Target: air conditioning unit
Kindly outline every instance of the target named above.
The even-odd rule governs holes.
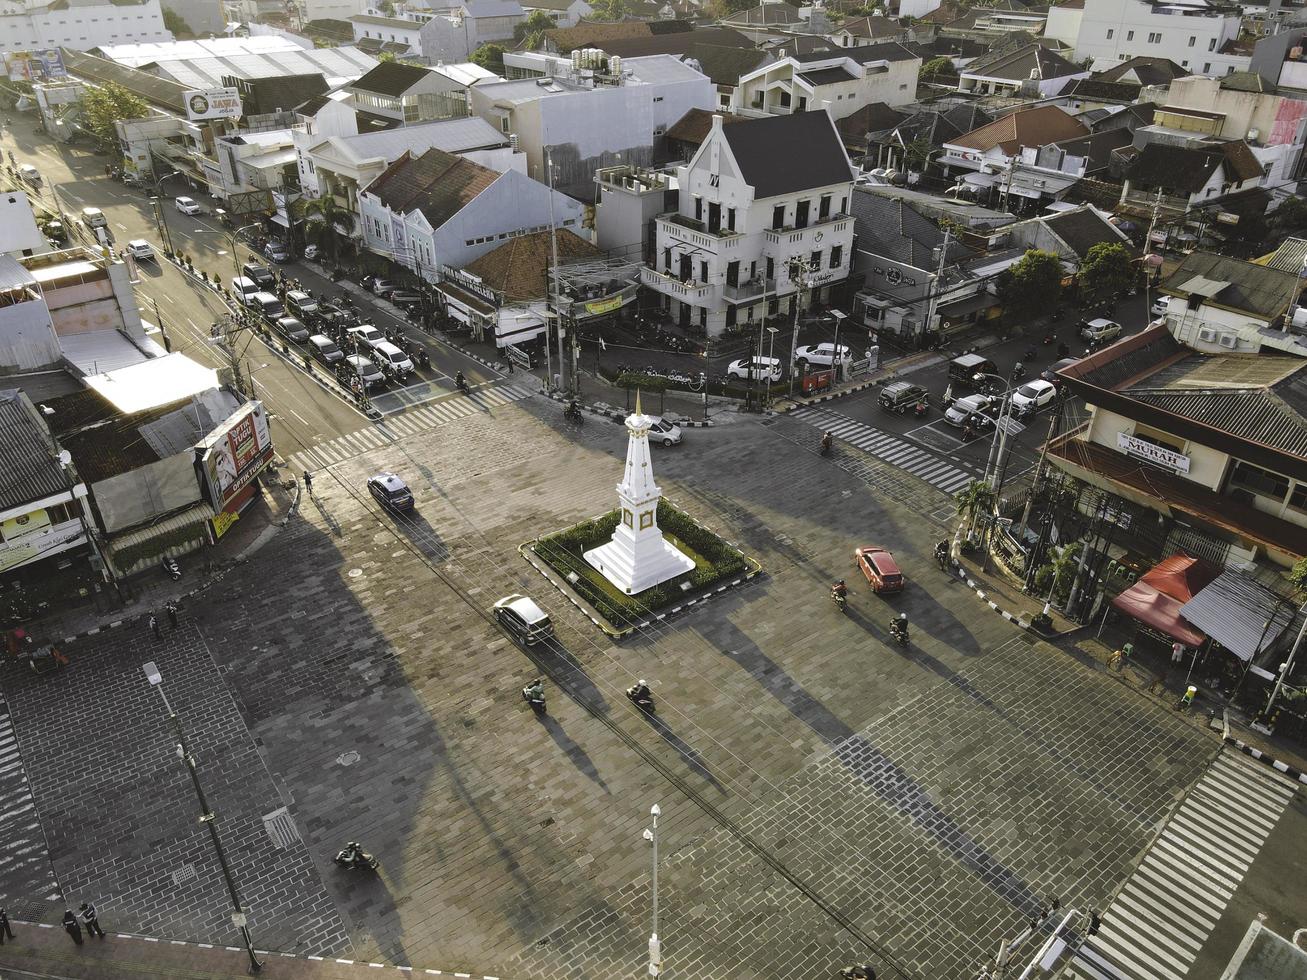
[[[1238,339],[1236,335],[1232,334],[1223,334],[1219,339],[1220,346],[1229,349],[1234,349],[1237,347]]]
[[[1204,342],[1211,343],[1216,341],[1216,332],[1209,328],[1199,329],[1198,336],[1199,341]]]

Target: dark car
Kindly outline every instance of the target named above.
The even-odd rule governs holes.
[[[308,343],[312,349],[315,357],[328,366],[332,366],[343,360],[345,355],[334,341],[324,335],[313,335],[308,338]]]
[[[855,549],[855,564],[864,575],[875,593],[882,594],[902,591],[904,586],[903,575],[891,552],[878,546],[868,546]]]
[[[391,472],[383,472],[370,477],[367,482],[367,489],[382,506],[392,510],[403,511],[413,510],[414,499],[410,490],[401,478]]]
[[[273,284],[275,279],[271,271],[265,266],[252,262],[245,262],[241,268],[241,275],[252,280],[262,288]]]
[[[882,409],[902,414],[921,403],[928,403],[929,399],[928,393],[922,386],[908,382],[898,381],[886,385],[881,391],[878,397],[878,403]]]
[[[276,329],[289,340],[298,343],[302,343],[308,340],[310,336],[310,332],[304,323],[295,317],[283,317],[276,320]]]

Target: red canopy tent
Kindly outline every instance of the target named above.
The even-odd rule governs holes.
[[[1197,647],[1207,639],[1206,635],[1184,620],[1179,609],[1217,577],[1220,572],[1203,561],[1179,553],[1165,559],[1144,575],[1130,588],[1113,599],[1112,606],[1134,619],[1188,646]]]

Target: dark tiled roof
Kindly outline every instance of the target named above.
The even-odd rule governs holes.
[[[895,20],[887,17],[878,17],[864,16],[846,19],[840,26],[836,33],[846,31],[856,37],[881,38],[890,38],[897,37],[906,33],[907,29]]]
[[[829,52],[840,50],[829,39],[816,35],[795,35],[779,41],[762,45],[763,49],[771,53],[777,58],[790,57],[818,52]]]
[[[704,109],[692,108],[666,131],[666,139],[698,145],[703,143],[711,129],[713,114],[721,115],[725,126],[747,121],[751,118],[724,112],[715,113]]]
[[[1194,252],[1185,258],[1161,287],[1169,293],[1183,295],[1182,286],[1195,277],[1230,283],[1209,300],[1215,305],[1235,310],[1253,313],[1264,319],[1270,320],[1284,313],[1292,299],[1297,287],[1297,277],[1293,274],[1235,258],[1204,252]]]
[[[945,235],[936,224],[923,216],[905,201],[855,189],[850,207],[854,220],[859,250],[918,268],[935,268],[939,258],[934,250],[943,244]],[[954,262],[972,257],[976,253],[952,238],[949,247],[949,261]]]
[[[1171,60],[1158,57],[1138,56],[1122,62],[1102,71],[1093,73],[1093,79],[1111,82],[1128,81],[1132,79],[1143,85],[1165,84],[1171,80],[1190,75],[1189,71]]]
[[[1130,145],[1132,141],[1132,135],[1128,129],[1120,128],[1090,134],[1086,136],[1061,141],[1055,145],[1072,155],[1088,157],[1087,174],[1107,167],[1113,150]]]
[[[561,54],[568,54],[576,48],[602,46],[612,40],[632,38],[644,38],[654,36],[647,22],[626,22],[592,23],[584,21],[572,27],[548,29],[543,33]]]
[[[1221,77],[1219,84],[1220,89],[1243,92],[1272,94],[1276,92],[1276,86],[1265,81],[1260,74],[1250,71],[1237,71]]]
[[[1128,390],[1131,397],[1177,415],[1188,417],[1237,434],[1244,438],[1301,456],[1307,456],[1307,417],[1302,413],[1307,399],[1307,371],[1300,358],[1274,358],[1296,368],[1291,376],[1271,387],[1153,388],[1154,379],[1149,379],[1146,387],[1133,386]]]
[[[472,262],[463,270],[480,278],[485,285],[504,294],[505,301],[520,302],[540,299],[546,296],[548,267],[551,260],[551,236],[549,230],[515,237]],[[557,243],[560,265],[572,260],[582,260],[596,258],[603,254],[597,247],[566,229],[560,229],[557,234]]]
[[[682,55],[699,45],[717,48],[753,50],[753,44],[744,34],[730,28],[712,27],[664,34],[611,39],[604,44],[605,53],[625,58],[664,54]]]
[[[330,102],[333,101],[326,95],[317,95],[307,100],[296,107],[294,111],[300,115],[309,116],[313,116]]]
[[[1061,94],[1065,97],[1094,101],[1111,102],[1124,104],[1133,102],[1138,97],[1141,87],[1138,83],[1128,82],[1112,82],[1091,77],[1072,80],[1071,85]]]
[[[723,133],[745,181],[753,187],[756,198],[764,198],[852,180],[852,172],[847,155],[828,114],[823,110],[757,119],[725,127]]]
[[[405,153],[365,189],[394,212],[403,213],[419,210],[435,229],[440,227],[495,181],[501,174],[466,159],[432,147],[417,158]]]
[[[797,73],[799,77],[813,87],[832,84],[845,83],[854,79],[853,75],[844,67],[837,66],[829,68],[817,69],[810,71]]]
[[[1136,251],[1129,241],[1124,240],[1111,224],[1099,216],[1093,209],[1087,207],[1060,213],[1044,218],[1043,222],[1083,260],[1094,245],[1102,243],[1119,244],[1132,252]]]
[[[394,97],[400,96],[414,85],[432,74],[428,69],[395,61],[382,62],[347,87],[350,89]]]
[[[918,56],[898,42],[889,41],[880,43],[847,48],[837,48],[827,51],[816,51],[805,54],[794,55],[796,61],[803,64],[826,60],[838,55],[849,58],[859,64],[865,64],[877,61],[886,61],[895,62],[912,60]]]
[[[960,74],[965,77],[969,75],[1023,81],[1032,77],[1032,72],[1036,72],[1039,79],[1052,79],[1080,73],[1084,70],[1054,52],[1035,44],[1029,44],[1017,50],[997,55],[991,58],[981,59],[961,70]]]
[[[1142,148],[1128,169],[1127,176],[1134,183],[1149,188],[1161,188],[1193,194],[1204,187],[1218,167],[1223,167],[1230,183],[1237,183],[1256,178],[1262,173],[1262,167],[1243,141],[1231,141],[1214,146],[1196,147],[1184,147],[1153,143]]]
[[[748,25],[784,25],[800,23],[798,10],[787,3],[765,3],[752,8],[735,12],[723,19],[724,22]]]
[[[688,62],[692,60],[698,63],[700,69],[715,85],[738,85],[741,76],[758,68],[772,60],[772,56],[766,52],[752,48],[726,47],[707,44],[695,44],[690,46],[682,60]]]
[[[909,117],[907,113],[902,112],[882,102],[874,102],[861,107],[853,113],[838,120],[835,126],[846,140],[863,141],[870,133],[878,133],[893,129]]]
[[[62,470],[52,456],[54,450],[47,432],[39,420],[39,413],[20,390],[0,391],[0,509],[6,509],[67,491],[67,484]]]

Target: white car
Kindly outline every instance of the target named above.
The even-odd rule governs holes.
[[[386,373],[402,378],[414,370],[414,364],[407,354],[394,344],[384,340],[373,345],[373,350],[382,368]]]
[[[676,425],[660,417],[654,417],[650,427],[649,438],[651,442],[660,442],[665,446],[679,444],[682,440],[682,430]]]
[[[1036,379],[1022,385],[1012,394],[1012,404],[1014,409],[1021,410],[1032,409],[1036,410],[1052,402],[1056,394],[1056,386],[1046,380]]]
[[[801,368],[805,365],[815,365],[825,367],[833,366],[836,360],[836,352],[834,343],[823,343],[796,348],[793,361]],[[852,359],[852,352],[850,348],[844,345],[840,345],[838,358],[846,363]]]
[[[993,404],[994,400],[991,396],[984,394],[973,394],[955,400],[948,408],[945,413],[945,421],[957,427],[963,427],[975,414],[981,414]]]
[[[731,362],[726,371],[728,376],[747,380],[754,379],[775,382],[779,382],[782,378],[782,367],[781,362],[778,358],[758,357],[739,359]]]
[[[155,251],[150,243],[143,239],[136,239],[128,242],[125,250],[137,260],[155,260],[157,257]]]
[[[18,173],[21,179],[30,184],[35,185],[41,182],[41,176],[36,167],[30,164],[23,164],[18,167]]]
[[[1155,317],[1165,316],[1167,314],[1170,301],[1170,296],[1159,296],[1153,303],[1150,308],[1150,314]]]
[[[386,342],[384,333],[371,324],[362,324],[347,329],[347,340],[352,344],[356,337],[359,349],[370,348],[376,348],[378,344]]]
[[[197,215],[201,214],[201,209],[199,204],[192,198],[185,196],[180,196],[175,199],[175,205],[178,211],[187,215]]]

